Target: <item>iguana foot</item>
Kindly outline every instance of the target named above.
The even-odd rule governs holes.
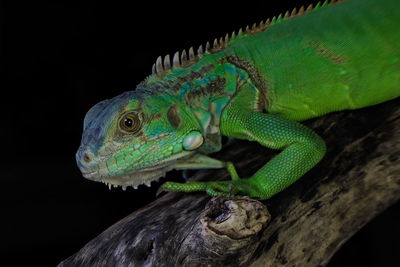
[[[255,184],[252,183],[251,179],[234,179],[236,180],[226,181],[204,182],[191,181],[184,183],[171,182],[167,182],[162,185],[160,189],[161,191],[176,192],[187,192],[204,191],[208,194],[212,196],[219,196],[230,197],[235,198],[244,196],[257,197],[255,198],[261,197],[261,193]]]
[[[234,166],[231,162],[224,162],[225,166],[230,175],[232,180],[228,181],[213,181],[207,182],[189,181],[185,183],[169,182],[164,183],[157,192],[159,193],[163,191],[172,192],[187,192],[204,191],[208,194],[212,196],[221,196],[231,198],[236,198],[244,196],[256,197],[257,198],[262,198],[262,194],[256,182],[252,178],[246,179],[241,179],[238,175],[236,170]]]

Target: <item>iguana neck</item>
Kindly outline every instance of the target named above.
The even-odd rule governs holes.
[[[178,69],[171,72],[162,77],[158,76],[151,76],[138,86],[138,90],[145,91],[149,94],[157,94],[167,101],[180,102],[193,114],[199,123],[204,139],[204,144],[197,150],[201,153],[208,154],[220,150],[222,146],[221,144],[220,121],[221,115],[224,108],[231,100],[237,91],[238,73],[235,66],[221,59],[215,60],[211,61],[202,61],[187,68]]]

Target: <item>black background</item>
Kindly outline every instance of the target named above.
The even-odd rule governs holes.
[[[3,223],[1,241],[2,263],[6,266],[19,266],[23,264],[46,266],[53,266],[81,248],[86,243],[114,223],[154,199],[156,189],[143,187],[136,191],[116,189],[110,190],[102,184],[88,181],[82,177],[76,166],[74,155],[79,145],[84,115],[90,107],[99,101],[132,89],[149,74],[157,56],[199,45],[253,23],[301,5],[293,1],[283,1],[273,4],[268,0],[236,3],[211,1],[160,4],[152,1],[120,3],[114,2],[102,3],[93,1],[75,2],[22,3],[10,1],[2,3],[1,54],[2,71],[5,75],[1,87],[2,110],[1,117],[2,140],[1,181],[1,217]],[[400,235],[400,205],[397,204],[375,219],[351,239],[336,255],[329,266],[389,266],[400,250],[398,239]]]

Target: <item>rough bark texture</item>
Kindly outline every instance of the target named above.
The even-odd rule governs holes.
[[[288,189],[268,200],[261,202],[247,198],[231,200],[222,198],[211,198],[202,193],[190,194],[166,194],[149,205],[135,212],[112,226],[73,255],[62,262],[59,266],[234,266],[313,266],[326,265],[335,252],[357,231],[369,221],[400,198],[400,98],[380,105],[360,110],[340,112],[304,123],[314,129],[326,140],[328,149],[326,157],[313,169]],[[233,161],[236,165],[240,175],[246,177],[251,175],[276,153],[269,151],[254,143],[239,141],[217,154],[218,158]],[[229,179],[226,171],[222,170],[197,172],[193,179]],[[269,207],[270,216],[265,206]]]

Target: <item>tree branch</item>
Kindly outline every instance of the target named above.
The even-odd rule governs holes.
[[[59,266],[199,266],[207,265],[254,266],[308,266],[326,265],[335,252],[356,232],[369,221],[400,198],[400,98],[383,104],[355,111],[340,112],[309,121],[305,124],[314,129],[326,140],[328,149],[327,155],[318,165],[285,191],[262,203],[248,198],[230,200],[222,198],[210,198],[203,193],[187,194],[166,194],[147,206],[133,213],[115,224],[91,241],[75,254],[61,262]],[[220,159],[233,161],[244,178],[250,176],[276,153],[266,149],[255,143],[239,141],[215,155]],[[229,178],[225,170],[198,171],[192,179],[212,180]],[[269,207],[272,219],[265,206]]]

